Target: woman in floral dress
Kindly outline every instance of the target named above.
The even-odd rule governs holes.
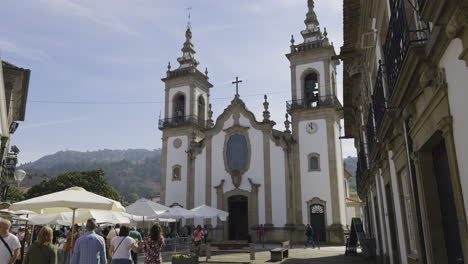
[[[154,224],[150,230],[150,234],[143,242],[142,249],[145,254],[145,264],[162,264],[162,256],[161,251],[165,244],[161,226],[158,224]]]

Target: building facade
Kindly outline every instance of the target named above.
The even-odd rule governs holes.
[[[314,9],[314,2],[309,0],[305,23],[307,28],[301,32],[304,41],[296,46],[294,39],[291,40],[290,53],[286,55],[291,65],[291,100],[287,102],[285,132],[274,129],[276,123],[270,119],[269,104],[265,95],[263,120],[257,120],[254,113],[248,110],[237,90],[233,99],[220,116],[214,122],[210,102],[210,89],[214,89],[207,75],[197,69],[198,62],[194,57],[195,51],[191,42],[192,34],[190,27],[186,32],[186,41],[183,46],[178,68],[173,70],[169,64],[166,78],[162,79],[165,84],[165,114],[158,125],[163,132],[163,142],[161,184],[161,202],[167,206],[178,205],[189,209],[205,204],[231,213],[228,222],[209,221],[214,227],[211,238],[219,240],[257,239],[257,229],[260,224],[265,225],[265,241],[304,241],[305,225],[310,223],[315,227],[317,238],[325,242],[342,243],[346,219],[345,191],[340,136],[341,105],[336,96],[336,66],[338,62],[333,46],[328,41],[326,31],[322,33]]]
[[[18,121],[24,121],[25,117],[27,97],[29,84],[30,70],[21,68],[5,61],[1,61],[0,70],[0,173],[1,185],[0,198],[4,202],[8,189],[8,182],[14,182],[13,174],[16,169],[18,149],[14,148],[9,152],[11,135],[15,132],[19,124]]]
[[[466,217],[468,202],[468,141],[465,137],[468,132],[468,108],[465,101],[468,96],[468,5],[466,1],[443,0],[344,0],[344,45],[341,50],[340,58],[344,61],[344,102],[345,136],[355,139],[355,145],[358,150],[358,193],[363,203],[362,209],[368,241],[367,247],[384,263],[468,263],[468,229]]]

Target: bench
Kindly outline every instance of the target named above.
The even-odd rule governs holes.
[[[271,261],[282,261],[284,257],[285,258],[288,258],[289,256],[289,251],[290,241],[284,241],[280,243],[280,246],[281,247],[270,250],[271,256]]]
[[[206,251],[206,261],[207,263],[210,258],[211,260],[211,254],[214,253],[250,253],[250,260],[255,260],[255,245],[254,243],[232,242],[212,242],[207,244]],[[211,249],[213,248],[218,248],[216,249]]]

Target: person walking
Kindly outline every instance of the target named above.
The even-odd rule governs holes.
[[[72,259],[72,264],[107,264],[105,241],[103,237],[96,234],[95,231],[97,225],[95,220],[97,219],[91,218],[86,221],[86,232],[76,241]]]
[[[262,243],[262,247],[264,248],[264,235],[265,231],[264,226],[265,225],[261,224],[258,229],[258,235],[260,243]]]
[[[74,246],[79,237],[79,227],[80,226],[76,225],[72,228],[72,230],[68,232],[66,237],[66,241],[63,248],[64,250],[65,262],[68,263],[70,262],[71,257],[73,253]],[[72,235],[73,237],[73,245],[72,242]]]
[[[202,225],[198,225],[196,229],[194,230],[193,235],[194,252],[196,257],[199,257],[200,253],[200,249],[203,238],[203,232],[201,226]]]
[[[119,236],[113,238],[111,242],[110,249],[110,253],[112,256],[112,264],[131,264],[132,262],[130,252],[132,250],[136,252],[138,251],[138,245],[134,239],[129,236],[130,231],[130,227],[127,225],[122,225],[120,228]]]
[[[137,231],[135,227],[132,227],[130,232],[129,235],[132,239],[133,238],[139,245],[142,240],[143,240],[142,237],[141,233]],[[138,252],[131,251],[131,256],[134,264],[137,264],[138,262]]]
[[[206,245],[207,241],[208,235],[209,234],[209,230],[207,225],[204,225],[203,230],[203,234],[204,242]]]
[[[305,234],[307,238],[306,240],[305,247],[306,249],[309,244],[313,247],[311,248],[315,248],[315,245],[313,239],[314,231],[311,225],[309,224],[307,224],[307,225]]]
[[[28,249],[23,260],[22,264],[58,264],[57,249],[52,245],[53,235],[53,230],[49,227],[45,226],[40,229],[38,234],[37,239]]]
[[[0,219],[0,263],[10,264],[14,264],[17,259],[18,259],[20,255],[21,245],[19,239],[14,235],[9,232],[11,227],[11,222],[5,219]]]
[[[161,251],[165,244],[164,238],[161,226],[158,224],[154,224],[151,229],[150,233],[142,243],[142,251],[145,252],[145,260],[144,264],[163,264]]]

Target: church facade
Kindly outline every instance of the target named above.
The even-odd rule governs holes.
[[[260,121],[248,109],[237,92],[230,104],[215,121],[209,100],[211,84],[207,75],[197,69],[198,61],[194,58],[195,51],[191,42],[192,34],[190,27],[186,32],[186,40],[183,46],[178,69],[172,69],[169,64],[166,78],[162,79],[165,84],[165,114],[158,124],[163,133],[162,144],[161,203],[168,206],[179,205],[188,209],[204,204],[229,212],[227,223],[214,219],[208,222],[213,226],[212,240],[256,240],[259,225],[263,224],[265,228],[265,241],[304,241],[305,224],[310,224],[314,227],[317,239],[324,242],[342,243],[346,220],[343,166],[340,137],[341,104],[336,97],[336,67],[335,50],[328,40],[326,31],[322,33],[314,9],[314,2],[309,0],[305,23],[307,28],[301,32],[304,39],[303,43],[295,45],[291,38],[291,52],[286,55],[291,64],[291,100],[286,103],[285,131],[274,129],[276,123],[270,119],[268,98],[265,94],[263,117]]]

